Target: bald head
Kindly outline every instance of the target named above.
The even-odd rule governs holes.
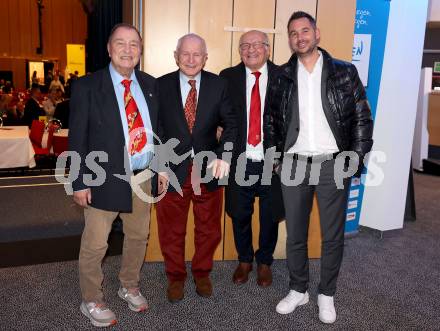
[[[247,67],[252,71],[256,71],[260,69],[265,64],[268,59],[270,55],[269,40],[267,34],[261,31],[256,30],[252,30],[243,34],[240,39],[239,44],[239,51],[241,59],[245,65]]]
[[[195,43],[199,43],[205,55],[206,53],[207,55],[207,50],[206,43],[204,39],[198,35],[193,33],[189,33],[191,34],[187,34],[178,39],[177,45],[176,48],[176,52],[180,52],[178,51],[182,48],[182,44],[183,44],[187,41],[191,41]]]
[[[256,37],[268,44],[269,44],[269,39],[267,34],[261,31],[257,30],[251,30],[246,32],[240,37],[239,44],[240,46],[243,42],[243,39],[246,40],[249,38]]]
[[[187,34],[180,38],[178,41],[174,55],[176,63],[183,74],[192,79],[199,74],[204,67],[207,59],[207,49],[206,44],[203,38],[195,34]]]

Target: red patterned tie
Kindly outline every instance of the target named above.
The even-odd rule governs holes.
[[[142,119],[139,111],[135,101],[130,91],[131,80],[123,80],[122,83],[125,88],[124,95],[124,103],[126,112],[126,116],[128,125],[129,139],[129,144],[128,149],[130,156],[140,152],[147,142],[147,138],[146,133]]]
[[[191,86],[191,88],[186,100],[184,109],[185,117],[187,121],[188,127],[191,133],[195,122],[196,111],[197,99],[196,80],[189,80],[188,82]]]
[[[249,145],[255,146],[260,143],[261,139],[261,102],[259,90],[259,78],[261,74],[259,71],[251,73],[256,77],[255,83],[252,89],[251,94],[251,99],[249,120],[248,141]]]

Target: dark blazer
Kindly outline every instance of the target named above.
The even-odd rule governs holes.
[[[32,98],[30,98],[26,103],[24,110],[23,120],[22,120],[24,124],[29,126],[30,128],[32,124],[33,119],[34,120],[38,120],[40,115],[44,117],[45,113],[42,107]]]
[[[210,72],[202,71],[201,76],[200,89],[198,96],[195,123],[191,134],[188,127],[184,113],[184,107],[181,96],[179,70],[158,78],[160,112],[159,119],[161,131],[161,140],[165,142],[172,138],[176,138],[180,141],[174,150],[176,154],[181,155],[189,152],[193,148],[195,154],[204,151],[213,151],[218,158],[222,158],[225,142],[235,142],[237,132],[235,115],[232,110],[227,92],[227,85],[225,80]],[[191,159],[189,157],[179,164],[170,164],[170,169],[175,173],[181,187],[187,176]],[[205,184],[210,191],[216,189],[218,184],[215,179]],[[219,125],[225,127],[219,142],[216,138],[216,132]],[[203,162],[201,176],[205,175],[207,162]],[[175,188],[170,185],[168,191],[175,191]]]
[[[246,69],[242,61],[234,67],[224,69],[220,72],[220,76],[225,78],[228,82],[228,89],[234,112],[237,117],[238,132],[233,155],[231,171],[229,178],[229,183],[226,189],[226,211],[231,215],[235,214],[236,209],[241,207],[235,203],[236,199],[235,197],[238,193],[238,186],[235,180],[235,172],[237,160],[240,154],[246,151],[247,137],[247,129],[248,125],[247,120],[246,93]],[[280,180],[278,176],[273,176],[272,180],[273,208],[275,218],[278,220],[284,217],[284,208],[282,200],[281,191]],[[268,75],[268,86],[275,71],[279,67],[270,61],[267,61]]]
[[[131,212],[132,208],[132,196],[130,184],[122,179],[117,178],[115,174],[125,175],[124,160],[126,156],[124,134],[117,101],[108,66],[92,74],[80,78],[73,85],[70,103],[69,136],[69,150],[79,153],[81,160],[78,179],[72,182],[74,191],[88,188],[83,182],[83,175],[93,172],[85,166],[85,158],[91,151],[103,151],[107,153],[108,161],[102,161],[94,160],[105,170],[106,178],[103,184],[99,186],[90,186],[92,194],[92,206],[103,210]],[[158,107],[156,92],[155,79],[147,74],[136,70],[135,73],[141,87],[148,106],[153,131],[157,132]],[[71,174],[74,165],[72,161]]]
[[[69,111],[70,113],[69,104],[70,104],[69,99],[67,99],[57,104],[57,105],[55,109],[54,115],[53,117],[61,121],[62,125],[62,128],[66,129],[69,128]]]

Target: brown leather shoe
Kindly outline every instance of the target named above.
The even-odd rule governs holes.
[[[212,294],[212,284],[209,277],[201,277],[199,278],[195,278],[196,290],[197,294],[203,297],[210,297]]]
[[[177,302],[183,299],[184,295],[184,281],[169,281],[167,292],[167,296],[169,301],[173,303]]]
[[[272,273],[269,265],[263,264],[259,264],[257,268],[257,284],[262,287],[267,287],[271,285],[272,283]]]
[[[249,274],[252,270],[252,263],[240,262],[235,271],[233,275],[233,282],[238,285],[246,283],[248,280],[248,276]]]

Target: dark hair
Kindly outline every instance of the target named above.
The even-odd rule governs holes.
[[[305,18],[309,20],[309,21],[315,30],[316,28],[316,20],[309,14],[305,12],[301,11],[297,11],[293,13],[289,19],[287,26],[287,29],[289,29],[289,27],[292,21],[295,20],[302,18]]]
[[[110,43],[113,36],[116,30],[120,28],[125,28],[135,30],[142,44],[142,38],[137,28],[130,24],[126,23],[119,23],[115,25],[110,32],[108,39],[108,43]]]

